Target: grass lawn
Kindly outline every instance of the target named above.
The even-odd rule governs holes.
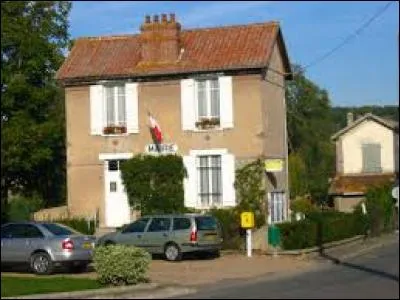
[[[63,292],[92,289],[101,288],[102,286],[95,279],[81,278],[54,277],[52,278],[24,277],[5,276],[1,275],[1,297],[7,297],[21,295],[39,294],[44,293]]]

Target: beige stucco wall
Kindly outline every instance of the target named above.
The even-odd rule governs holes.
[[[339,211],[345,212],[349,212],[349,213],[354,211],[355,206],[365,200],[365,197],[362,196],[356,197],[337,196],[334,200],[335,209]]]
[[[188,155],[190,150],[197,149],[226,148],[238,161],[252,160],[260,156],[269,157],[285,157],[287,153],[285,142],[285,112],[283,78],[272,72],[268,72],[265,79],[260,75],[248,75],[234,76],[232,80],[233,90],[233,113],[234,129],[203,132],[187,132],[182,130],[181,119],[181,92],[180,81],[174,80],[159,82],[139,83],[138,91],[139,119],[139,133],[118,137],[94,136],[90,134],[90,109],[89,86],[66,87],[67,157],[67,186],[68,204],[71,214],[95,214],[99,209],[100,227],[104,222],[105,193],[103,161],[99,160],[99,153],[143,153],[146,145],[153,143],[148,127],[148,109],[155,116],[162,130],[165,143],[175,143],[178,147],[178,155]],[[270,66],[278,70],[282,69],[282,62],[275,46]],[[286,185],[286,170],[275,177],[279,188],[285,189]],[[276,82],[279,86],[272,84]]]
[[[286,117],[285,84],[285,80],[281,73],[284,72],[284,68],[282,58],[280,54],[279,44],[277,42],[274,46],[269,66],[269,69],[264,79],[261,83],[262,108],[263,112],[262,118],[263,128],[263,155],[267,158],[284,158],[284,171],[277,173],[269,174],[269,190],[275,189],[286,190],[288,189],[287,168],[287,140]],[[270,181],[276,181],[275,185]]]
[[[394,153],[394,146],[393,131],[371,120],[366,120],[352,129],[341,137],[339,141],[341,144],[343,167],[338,170],[339,172],[342,168],[344,174],[361,173],[362,171],[362,143],[381,143],[381,158],[382,172],[387,173],[395,172]]]

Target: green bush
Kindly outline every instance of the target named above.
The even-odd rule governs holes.
[[[366,194],[366,207],[368,218],[368,223],[371,235],[375,236],[379,235],[383,232],[393,231],[394,227],[393,217],[394,209],[394,203],[391,194],[391,185],[392,184],[388,183],[380,186],[373,186],[369,188]]]
[[[240,226],[240,222],[239,215],[236,210],[231,208],[232,209],[213,209],[208,212],[212,215],[219,221],[222,228],[223,240],[222,249],[239,249],[243,246],[244,242],[242,235],[242,230]]]
[[[31,217],[33,213],[43,207],[43,200],[36,196],[28,197],[18,195],[9,199],[8,215],[9,221],[27,221],[31,220]]]
[[[281,235],[281,244],[282,248],[288,250],[309,248],[310,247],[321,245],[321,244],[348,238],[358,235],[362,235],[366,233],[367,224],[366,217],[358,210],[353,213],[346,213],[334,211],[321,212],[314,212],[307,214],[304,220],[288,223],[277,224],[280,229]]]
[[[149,281],[147,277],[147,273],[151,259],[151,254],[140,248],[122,245],[109,245],[107,246],[102,246],[95,248],[93,257],[94,267],[97,273],[99,282],[104,285],[113,285],[115,286],[136,284]]]
[[[185,211],[184,202],[184,197],[183,180],[186,174],[186,171],[184,166],[182,157],[177,155],[165,155],[159,156],[145,155],[139,154],[121,164],[122,179],[126,188],[130,204],[134,208],[141,211],[142,215],[152,214],[175,213],[180,213]]]
[[[52,222],[54,222],[62,224],[70,227],[79,232],[83,234],[92,235],[95,233],[96,228],[97,224],[94,223],[96,222],[92,219],[88,221],[87,219],[83,218],[71,218],[69,219],[64,219],[52,220]]]

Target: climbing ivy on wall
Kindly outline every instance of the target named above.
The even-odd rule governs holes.
[[[122,179],[126,189],[130,205],[136,209],[141,210],[141,214],[176,213],[185,212],[184,201],[184,197],[183,180],[186,174],[183,162],[182,157],[175,155],[165,155],[159,156],[143,155],[141,154],[123,162],[121,166]]]

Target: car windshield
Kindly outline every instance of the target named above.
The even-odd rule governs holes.
[[[208,216],[204,216],[199,217],[195,217],[197,230],[216,230],[218,227],[217,223],[215,218]]]
[[[73,230],[74,229],[68,228],[68,227],[53,223],[43,223],[45,224],[40,224],[53,234],[57,236],[71,235],[75,234],[79,234],[78,232]]]

